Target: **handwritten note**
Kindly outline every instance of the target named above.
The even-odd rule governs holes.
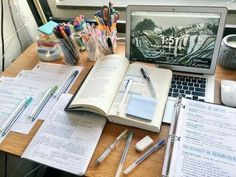
[[[106,119],[95,114],[82,112],[83,113],[68,113],[64,111],[64,108],[68,102],[72,95],[66,94],[61,97],[44,123],[24,153],[22,157],[62,170],[68,172],[78,175],[83,175],[85,172],[91,159],[106,122]]]
[[[225,177],[235,177],[236,175],[236,109],[225,107],[218,105],[208,104],[200,102],[186,100],[185,109],[181,110],[180,116],[178,122],[179,122],[176,135],[180,137],[180,141],[175,142],[170,171],[170,177],[184,177],[191,176],[200,177],[204,176]]]

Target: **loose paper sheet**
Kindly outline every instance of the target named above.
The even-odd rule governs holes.
[[[180,141],[175,141],[173,155],[171,161],[170,177],[187,177],[191,176],[198,177],[208,176],[221,177],[235,177],[236,175],[236,109],[220,106],[221,105],[208,104],[196,101],[186,100],[186,104],[185,109],[182,109],[179,117],[176,135],[180,137]]]
[[[70,99],[72,95],[66,94],[61,97],[44,123],[27,148],[22,157],[62,170],[68,172],[79,175],[83,175],[85,173],[92,156],[100,137],[106,122],[105,118],[95,114],[82,112],[80,113],[68,113],[64,111],[64,108]]]

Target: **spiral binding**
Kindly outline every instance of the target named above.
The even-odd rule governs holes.
[[[177,100],[175,104],[173,105],[176,107],[182,107],[184,110],[185,107],[186,106],[181,103],[182,101],[182,97],[183,97],[180,93],[177,98]]]
[[[172,119],[170,130],[170,133],[168,138],[166,151],[165,158],[163,166],[162,177],[168,177],[169,170],[170,166],[171,157],[171,153],[173,146],[173,144],[177,141],[178,143],[181,139],[181,137],[179,136],[175,136],[177,135],[173,133],[176,132],[176,125],[178,121],[179,113],[181,108],[185,109],[185,105],[182,104],[182,96],[183,95],[179,94],[176,100],[176,102],[174,106],[175,108],[175,113]]]
[[[170,137],[168,138],[171,138],[171,142],[174,143],[176,141],[180,141],[181,137],[179,136],[177,136],[173,134],[168,136]]]

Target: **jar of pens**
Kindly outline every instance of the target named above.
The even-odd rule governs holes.
[[[95,24],[86,23],[83,15],[80,15],[66,24],[60,24],[56,27],[55,27],[53,31],[58,40],[64,55],[65,63],[72,65],[76,65],[79,59],[79,50],[83,51],[83,50],[87,49],[88,57],[91,61],[95,61],[99,58],[106,55],[113,54],[116,47],[116,42],[117,34],[116,23],[119,18],[119,12],[113,8],[113,4],[109,1],[109,6],[104,5],[101,9],[96,12],[94,17],[95,17],[97,23],[97,27]]]
[[[71,30],[70,24],[64,24],[64,23],[56,26],[53,30],[53,31],[55,35],[56,36],[61,48],[64,55],[64,61],[66,64],[73,65],[77,65],[77,64],[79,60],[79,54],[80,54],[78,45],[75,40],[74,36]]]
[[[88,54],[88,58],[93,61],[95,61],[100,57],[106,55],[112,54],[115,52],[113,51],[116,47],[116,38],[117,36],[116,23],[119,18],[119,13],[113,9],[113,5],[110,1],[109,6],[104,6],[99,10],[95,13],[95,18],[98,25],[92,24],[87,23],[83,31],[82,35],[83,41],[86,47]]]
[[[79,16],[72,20],[71,21],[70,23],[73,29],[73,33],[76,41],[80,50],[83,51],[86,49],[86,48],[82,39],[82,33],[86,27],[86,23],[84,19],[84,16],[83,15],[79,15]]]

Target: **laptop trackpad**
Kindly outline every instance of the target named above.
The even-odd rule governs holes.
[[[172,118],[174,113],[174,109],[175,99],[171,98],[168,98],[165,109],[164,116],[162,122],[167,123],[171,123]]]

